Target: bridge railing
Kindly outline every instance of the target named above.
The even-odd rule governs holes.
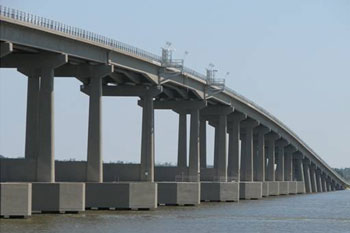
[[[0,5],[0,15],[4,17],[10,18],[15,20],[33,25],[47,29],[56,31],[72,36],[108,46],[119,49],[120,50],[144,58],[151,60],[159,61],[161,60],[160,56],[151,53],[146,51],[124,43],[101,35],[85,30],[75,27],[70,26],[56,21],[41,17],[18,10],[6,7]]]
[[[85,30],[67,25],[56,21],[41,17],[18,10],[0,5],[0,15],[15,20],[39,27],[55,31],[69,35],[75,37],[96,43],[111,47],[119,50],[142,58],[161,63],[161,57],[157,55],[119,41]],[[326,165],[325,161],[321,158],[305,143],[289,128],[283,123],[266,110],[258,105],[254,102],[246,98],[230,88],[226,87],[223,89],[237,97],[241,100],[251,105],[252,107],[257,109],[268,117],[276,122],[281,126],[289,133],[299,140],[302,144],[330,169],[332,169],[327,165]],[[187,67],[183,67],[183,72],[184,72],[205,81],[207,76]]]

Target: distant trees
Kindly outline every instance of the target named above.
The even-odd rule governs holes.
[[[335,171],[342,177],[349,182],[350,182],[350,168],[334,168]]]

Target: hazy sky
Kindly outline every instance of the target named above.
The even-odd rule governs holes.
[[[149,0],[107,1],[82,1],[62,0],[56,1],[38,0],[32,1],[0,0],[1,5],[15,8],[75,26],[113,38],[158,54],[166,41],[171,41],[176,49],[176,57],[182,58],[185,50],[190,51],[185,61],[186,65],[204,73],[209,63],[214,63],[220,75],[230,72],[230,76],[226,78],[226,85],[259,104],[281,120],[293,130],[329,164],[336,167],[350,167],[350,1],[345,0],[313,1],[277,1],[260,0],[252,1],[153,1]],[[57,159],[86,159],[87,141],[88,97],[79,92],[79,82],[72,78],[55,78],[55,154]],[[141,109],[137,105],[137,98],[127,98],[103,97],[103,153],[105,161],[127,160],[137,162],[140,158]],[[11,157],[24,156],[26,98],[27,78],[13,70],[0,69],[0,154]],[[156,138],[156,161],[176,162],[177,142],[178,115],[170,111],[157,111],[155,116]],[[208,161],[212,164],[213,148],[213,129],[208,126]]]

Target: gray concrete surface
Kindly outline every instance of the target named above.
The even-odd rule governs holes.
[[[31,216],[32,210],[32,185],[29,183],[0,183],[0,217],[26,217]],[[1,226],[0,229],[1,231]]]
[[[128,209],[153,209],[157,207],[157,184],[152,182],[107,182],[105,183],[86,183],[86,208],[105,208]]]
[[[279,181],[279,195],[288,195],[289,193],[289,182],[287,181]]]
[[[240,182],[240,199],[250,200],[251,199],[261,199],[262,197],[262,182]]]
[[[262,182],[262,197],[268,197],[269,195],[269,183],[271,182]]]
[[[276,181],[273,182],[272,181],[268,182],[269,184],[269,196],[276,196],[280,195],[279,190],[279,185],[280,183]]]
[[[297,193],[300,194],[304,194],[306,192],[305,189],[305,183],[301,181],[298,181],[297,184]]]
[[[59,183],[32,183],[32,212],[58,212],[62,213],[69,212],[80,212],[85,210],[85,183],[61,182]]]
[[[289,194],[297,194],[298,190],[297,192],[297,182],[295,181],[288,181],[288,190]]]
[[[235,182],[208,182],[202,181],[201,184],[201,201],[239,201],[239,183]]]
[[[196,205],[200,204],[200,183],[198,182],[157,182],[158,188],[158,204],[173,205]]]

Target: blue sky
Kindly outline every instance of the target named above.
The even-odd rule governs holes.
[[[293,130],[329,164],[336,167],[350,167],[350,122],[350,1],[343,0],[329,1],[258,1],[157,1],[153,0],[105,1],[52,1],[38,0],[34,1],[0,0],[1,5],[15,8],[75,26],[113,38],[158,54],[166,41],[171,41],[176,49],[175,56],[182,58],[185,50],[189,51],[184,64],[198,71],[204,72],[209,63],[214,63],[222,76],[229,70],[230,76],[226,78],[226,85],[259,104],[281,120]],[[55,154],[57,159],[75,158],[81,160],[86,159],[87,137],[88,98],[79,91],[79,82],[72,78],[59,79],[55,78]],[[103,153],[105,161],[139,161],[141,124],[141,110],[137,105],[137,98],[103,98]],[[14,70],[0,69],[0,154],[12,157],[24,156],[26,94],[26,78]],[[169,111],[156,111],[156,161],[175,162],[177,153],[177,115]],[[208,127],[208,159],[211,164],[213,149],[213,129]]]

